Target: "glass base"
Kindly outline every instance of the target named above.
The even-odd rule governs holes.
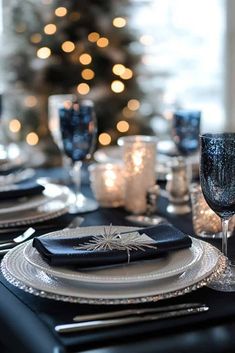
[[[76,201],[72,203],[69,207],[69,213],[72,214],[78,214],[82,213],[91,212],[97,210],[99,206],[98,207],[98,203],[94,200],[86,197],[81,193],[77,194],[76,195],[76,200],[73,201]]]
[[[210,288],[218,291],[227,292],[235,292],[235,265],[228,261],[228,266],[225,271],[216,281],[212,282],[207,286]]]
[[[202,232],[197,234],[198,237],[210,239],[222,239],[223,237],[223,236],[222,232],[212,233],[208,233],[205,231]],[[230,236],[231,238],[232,232],[229,231],[227,235],[229,239]]]
[[[131,215],[126,217],[125,218],[125,219],[131,222],[142,225],[156,225],[162,223],[167,223],[166,219],[163,218],[159,216],[154,216],[136,215]]]

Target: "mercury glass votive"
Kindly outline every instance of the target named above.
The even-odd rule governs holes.
[[[192,207],[192,213],[193,227],[196,235],[200,237],[209,238],[222,238],[221,226],[221,222],[220,217],[215,214],[206,202],[201,190],[201,186],[198,184],[191,184],[190,191]],[[229,226],[229,232],[228,236],[230,236],[234,228],[234,219],[232,219]]]
[[[103,207],[118,207],[124,205],[124,181],[123,168],[122,164],[104,163],[99,164],[94,164],[89,166],[90,180],[91,184],[91,188],[95,197],[99,204]]]
[[[156,182],[156,174],[155,169],[157,140],[155,137],[138,135],[130,136],[123,137],[118,140],[118,144],[123,148],[123,157],[125,181],[125,196],[124,205],[126,210],[134,214],[138,214],[145,213],[147,209],[147,193],[150,187],[154,186]]]

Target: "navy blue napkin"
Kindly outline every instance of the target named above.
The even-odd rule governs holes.
[[[147,234],[153,241],[150,247],[137,248],[129,251],[129,255],[127,250],[100,250],[96,249],[90,250],[85,248],[81,249],[87,244],[91,244],[94,240],[94,236],[89,236],[72,238],[66,237],[36,237],[33,241],[33,245],[41,255],[46,262],[53,266],[67,266],[71,265],[80,268],[86,268],[98,266],[106,266],[130,262],[157,258],[167,252],[190,247],[192,242],[190,237],[172,226],[167,224],[163,224],[152,227],[146,228],[137,231],[140,234]],[[121,237],[125,237],[124,233]],[[80,249],[76,249],[76,247],[80,247]]]
[[[20,198],[20,197],[31,196],[39,194],[41,194],[45,188],[45,187],[32,180],[28,180],[28,181],[21,182],[13,185],[13,187],[4,191],[0,191],[0,201],[4,200]]]

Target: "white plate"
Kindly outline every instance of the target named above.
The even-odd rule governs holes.
[[[45,187],[41,194],[17,198],[17,200],[13,199],[4,201],[1,201],[0,206],[0,215],[8,214],[27,210],[31,210],[51,201],[54,200],[58,199],[64,192],[61,190],[61,186],[59,186],[55,184],[46,183],[42,185]],[[10,185],[9,188],[10,190]]]
[[[75,303],[102,304],[125,304],[142,303],[161,300],[185,294],[206,285],[219,276],[224,270],[226,266],[226,258],[215,248],[206,242],[200,241],[204,250],[201,260],[182,274],[182,275],[155,281],[149,281],[139,285],[134,284],[115,286],[111,284],[95,284],[91,283],[77,282],[61,279],[48,275],[43,271],[39,270],[30,264],[24,257],[24,249],[27,244],[22,244],[11,250],[3,259],[1,265],[1,269],[4,276],[8,281],[17,287],[27,292],[38,296]]]
[[[4,215],[1,215],[0,228],[5,228],[20,225],[26,225],[41,222],[58,217],[68,212],[68,209],[71,202],[72,195],[70,191],[67,187],[59,185],[47,183],[45,190],[45,194],[48,198],[47,202],[44,202],[37,207],[28,209],[21,211],[5,213]],[[48,196],[51,195],[51,198]]]
[[[32,241],[30,241],[24,249],[24,255],[26,260],[32,265],[48,274],[58,277],[75,281],[80,281],[90,283],[110,283],[114,284],[119,283],[135,283],[161,279],[176,275],[185,271],[199,261],[203,253],[203,248],[199,240],[193,239],[193,243],[190,248],[172,252],[166,257],[153,260],[143,261],[136,262],[136,263],[105,267],[97,269],[76,269],[67,267],[52,267],[44,261],[36,249],[32,247]],[[70,229],[58,231],[42,236],[45,237],[66,237],[70,238],[101,234],[104,232],[104,226],[99,226],[95,227],[83,227],[74,229]],[[128,227],[114,227],[114,229],[121,232],[124,231],[139,229],[138,228]]]

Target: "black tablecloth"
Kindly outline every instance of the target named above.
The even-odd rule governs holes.
[[[134,353],[143,352],[185,352],[189,350],[197,352],[230,352],[235,345],[235,337],[234,333],[235,323],[235,293],[221,293],[205,287],[201,289],[179,297],[154,303],[142,304],[142,307],[162,306],[170,303],[197,302],[206,303],[210,308],[209,312],[197,315],[163,321],[144,323],[112,329],[103,329],[94,333],[84,333],[61,336],[54,332],[54,324],[70,322],[73,316],[83,314],[120,309],[120,306],[105,306],[64,303],[36,297],[12,286],[0,275],[0,341],[8,348],[7,352],[30,352],[34,353],[94,351],[98,353],[119,352],[128,350]],[[111,209],[101,208],[94,212],[84,215],[85,219],[82,226],[101,225],[134,225],[125,220],[126,212],[123,208]],[[167,216],[168,220],[177,227],[188,234],[193,234],[191,214],[184,216]],[[166,216],[167,199],[160,198],[158,207],[160,215]],[[68,224],[72,217],[67,215],[56,220],[57,225]],[[235,237],[230,237],[229,242],[229,247],[234,253],[235,247]],[[86,185],[82,188],[85,193],[90,194],[90,189]],[[213,240],[213,244],[219,247],[221,242]]]

